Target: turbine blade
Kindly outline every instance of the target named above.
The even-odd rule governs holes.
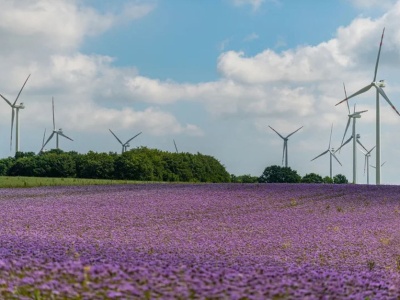
[[[121,145],[124,145],[120,139],[115,135],[111,129],[109,129],[109,130],[118,141]]]
[[[125,144],[127,144],[132,140],[141,134],[143,132],[141,132],[137,134],[126,142]]]
[[[381,164],[381,168],[386,162],[385,160],[385,162]]]
[[[335,106],[336,106],[340,104],[345,101],[348,101],[349,99],[354,97],[367,91],[371,88],[373,84],[369,84],[369,85],[361,89],[350,96],[337,103]]]
[[[329,149],[325,151],[311,160],[312,161],[313,161],[318,158],[324,155],[329,152]]]
[[[288,138],[292,135],[298,131],[302,128],[304,127],[302,126],[287,136],[286,138]]]
[[[364,146],[359,140],[360,139],[356,139],[356,141],[367,153],[368,151]]]
[[[54,99],[52,96],[52,107],[53,121],[53,131],[57,130],[56,129],[55,123],[55,119],[54,104]]]
[[[376,85],[375,87],[376,87],[378,91],[385,99],[395,112],[400,116],[400,114],[389,99],[382,88]]]
[[[331,141],[333,127],[333,123],[332,122],[331,128],[330,137],[329,141],[328,150],[330,149]]]
[[[375,145],[372,149],[367,152],[367,154],[369,154],[374,150],[376,146]]]
[[[47,128],[45,128],[43,136],[42,145],[43,148],[45,140],[46,129]]]
[[[54,130],[47,140],[43,145],[40,151],[41,152],[42,152],[44,148],[52,138],[54,135]]]
[[[72,139],[71,138],[67,136],[63,133],[59,131],[58,134],[59,135],[60,135],[72,141],[74,140]]]
[[[340,165],[342,166],[341,162],[339,161],[335,154],[331,152],[331,154]]]
[[[178,150],[177,146],[175,142],[175,140],[173,140],[176,152],[177,153],[179,153]]]
[[[341,145],[343,145],[343,142],[344,140],[348,129],[351,121],[351,117],[349,117],[348,120],[344,134],[341,142]]]
[[[287,145],[284,141],[283,151],[282,160],[282,165],[283,165],[285,154],[285,152]]]
[[[23,85],[18,94],[13,104],[14,105],[15,105],[21,93],[29,78],[31,74],[29,74]]]
[[[12,106],[11,102],[2,95],[0,94],[1,97],[12,107]]]
[[[379,49],[377,57],[377,61],[376,62],[374,75],[373,82],[377,81],[376,80],[378,67],[380,56],[382,45],[383,40],[384,36],[385,28],[384,28],[382,33]]]
[[[285,138],[274,129],[270,126],[269,126],[272,130],[278,134],[283,140]]]
[[[348,143],[352,140],[353,136],[352,135],[349,139],[336,150],[335,150],[334,154],[335,153]]]
[[[347,94],[347,93],[344,82],[343,83],[345,97],[345,101],[346,100],[348,99]],[[348,111],[350,115],[350,109],[348,101],[347,100],[346,102],[348,110]]]

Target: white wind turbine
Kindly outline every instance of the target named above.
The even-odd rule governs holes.
[[[382,34],[381,40],[377,57],[375,68],[373,81],[370,84],[336,104],[337,105],[349,99],[365,92],[369,90],[370,88],[375,87],[376,89],[376,162],[377,166],[376,171],[376,184],[381,184],[381,156],[380,133],[380,112],[379,95],[381,95],[388,103],[399,116],[400,114],[391,102],[387,96],[382,88],[386,86],[383,80],[376,82],[377,72],[379,63],[380,55],[385,29],[384,27]]]
[[[311,160],[312,161],[313,161],[318,158],[324,155],[329,152],[330,156],[330,177],[332,180],[332,157],[335,158],[338,163],[342,166],[342,165],[338,159],[335,154],[334,148],[331,149],[330,147],[331,143],[331,139],[332,133],[333,125],[332,123],[331,129],[329,142],[328,147],[328,149],[322,153]]]
[[[18,94],[14,102],[12,103],[2,95],[0,93],[0,95],[10,106],[12,110],[11,125],[10,147],[10,151],[11,150],[12,146],[12,139],[13,131],[14,117],[16,121],[15,134],[16,138],[15,147],[15,152],[19,152],[19,111],[20,109],[24,109],[26,107],[21,103],[17,104],[17,101],[22,91],[30,76],[30,74],[29,74]]]
[[[284,141],[283,149],[282,164],[285,159],[285,167],[288,167],[288,144],[287,146],[288,139],[289,137],[298,131],[302,128],[304,127],[302,126],[296,130],[285,137],[284,137],[274,129],[270,126],[269,126],[272,130],[278,134]]]
[[[130,146],[129,143],[132,140],[142,133],[142,132],[139,133],[134,136],[124,143],[115,135],[111,129],[109,129],[109,130],[117,140],[122,146],[122,153],[126,152],[128,147]]]
[[[377,146],[374,146],[374,147],[369,150],[368,149],[365,153],[364,151],[360,149],[360,151],[364,154],[365,158],[364,165],[364,174],[367,173],[367,184],[369,184],[369,159],[371,155],[371,153],[375,148]],[[367,149],[364,146],[362,147],[365,149]],[[362,143],[360,142],[359,142],[360,144]]]
[[[53,130],[51,134],[44,144],[43,144],[41,149],[40,152],[42,152],[44,148],[47,144],[53,137],[55,134],[56,136],[56,149],[59,149],[59,136],[63,136],[63,137],[73,141],[73,140],[64,134],[61,128],[60,127],[57,131],[56,128],[55,121],[54,104],[54,100],[52,97],[52,105],[53,123]]]

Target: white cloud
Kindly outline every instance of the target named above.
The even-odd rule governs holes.
[[[259,35],[253,32],[253,33],[250,34],[243,39],[245,40],[243,41],[248,42],[259,39]]]

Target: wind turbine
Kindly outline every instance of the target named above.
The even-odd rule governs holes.
[[[55,122],[54,103],[54,98],[52,98],[52,104],[53,122],[53,130],[51,134],[44,144],[43,144],[41,149],[40,152],[42,152],[44,148],[47,144],[53,137],[55,134],[56,136],[56,149],[59,149],[59,136],[62,136],[72,141],[74,140],[70,138],[64,134],[61,128],[60,127],[57,131],[56,129]]]
[[[177,146],[175,142],[175,140],[173,140],[176,152],[177,153],[179,153],[178,150]]]
[[[142,133],[142,132],[139,133],[134,136],[124,143],[122,143],[122,141],[115,135],[111,129],[109,129],[109,130],[117,140],[122,146],[122,153],[126,152],[128,147],[130,146],[129,143],[132,140]]]
[[[17,101],[22,91],[30,76],[30,74],[29,74],[18,94],[14,102],[12,103],[2,95],[0,93],[0,95],[10,106],[12,110],[11,125],[10,147],[10,151],[11,150],[12,146],[12,137],[13,133],[14,117],[16,121],[15,135],[16,137],[15,150],[16,154],[19,150],[19,111],[20,109],[24,109],[25,107],[22,102],[18,104],[17,105]]]
[[[338,163],[342,166],[342,165],[334,153],[335,153],[334,148],[331,149],[330,147],[331,143],[331,139],[332,133],[333,125],[332,123],[330,137],[328,146],[327,150],[322,153],[316,157],[311,160],[312,161],[313,161],[318,158],[324,155],[329,152],[330,154],[330,177],[332,180],[332,157],[335,158]]]
[[[367,110],[355,112],[355,104],[353,113],[350,112],[350,108],[348,102],[347,103],[346,101],[349,114],[348,115],[348,120],[344,134],[342,140],[341,145],[336,151],[340,150],[343,146],[352,140],[353,140],[353,181],[354,185],[357,181],[356,162],[357,162],[356,143],[360,143],[356,137],[356,119],[361,118],[361,114],[365,112],[367,112]],[[353,122],[352,127],[352,134],[350,138],[344,143],[343,142],[350,124],[352,118]],[[344,84],[343,82],[344,92],[347,99],[347,94],[346,89]],[[362,147],[365,149],[363,145]]]
[[[295,133],[300,130],[300,129],[304,127],[302,126],[293,132],[288,135],[289,136],[284,137],[274,129],[270,126],[269,126],[272,130],[278,134],[284,141],[283,149],[282,164],[285,159],[285,167],[288,167],[288,145],[287,147],[288,138]]]
[[[374,146],[374,147],[369,150],[368,149],[365,153],[364,151],[360,149],[360,151],[364,154],[365,158],[364,167],[364,175],[366,170],[367,174],[367,184],[369,184],[369,159],[371,155],[371,153],[375,148],[377,146]],[[365,147],[362,148],[366,149]],[[362,143],[360,142],[359,142],[360,144]]]
[[[381,95],[388,103],[396,113],[400,116],[400,114],[389,99],[382,88],[386,86],[383,80],[376,82],[377,73],[379,62],[381,50],[385,29],[384,27],[382,34],[378,53],[375,68],[373,81],[368,85],[336,104],[337,105],[351,98],[363,93],[367,91],[372,87],[376,87],[376,162],[377,166],[376,171],[376,184],[381,184],[381,155],[380,134],[380,112],[379,95]]]
[[[359,134],[355,134],[354,131],[355,131],[353,126],[353,133],[351,137],[335,151],[335,153],[352,140],[353,140],[353,184],[356,184],[357,182],[357,172],[356,167],[357,157],[355,149],[355,142],[357,142],[361,147],[362,145],[363,149],[367,151],[364,147],[360,142],[359,140],[360,136]],[[355,135],[355,139],[354,137]]]

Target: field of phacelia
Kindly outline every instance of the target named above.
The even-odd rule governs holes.
[[[270,184],[203,184],[199,185],[139,184],[137,185],[62,187],[0,190],[0,298],[5,299],[334,299],[400,299],[400,187],[393,186]]]

